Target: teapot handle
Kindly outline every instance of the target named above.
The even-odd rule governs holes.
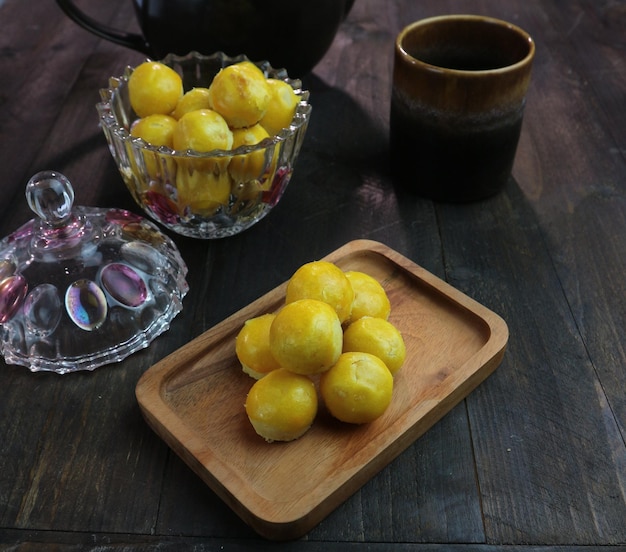
[[[59,6],[70,19],[88,31],[100,37],[129,48],[134,49],[147,55],[151,55],[150,48],[144,37],[138,34],[124,32],[105,26],[89,16],[76,7],[72,0],[55,0]]]

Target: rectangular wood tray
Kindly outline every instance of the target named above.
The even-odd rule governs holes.
[[[291,443],[267,443],[255,433],[243,409],[245,397],[254,380],[243,373],[235,354],[235,338],[246,319],[279,309],[284,301],[286,283],[282,284],[151,367],[137,383],[136,396],[148,424],[182,458],[208,486],[260,535],[276,541],[301,537],[418,438],[482,382],[501,362],[508,338],[507,324],[496,314],[378,241],[359,240],[350,242],[324,258],[343,269],[364,271],[383,283],[392,305],[390,321],[399,328],[407,345],[407,359],[394,381],[394,394],[391,405],[382,417],[368,425],[354,426],[337,422],[322,409],[309,432]]]

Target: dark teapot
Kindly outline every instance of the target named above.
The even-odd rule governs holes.
[[[110,28],[96,21],[77,8],[71,0],[56,0],[68,17],[92,33],[116,43],[142,52],[153,59],[160,59],[169,53],[183,55],[193,51],[208,54],[221,51],[231,56],[246,54],[252,61],[268,60],[273,67],[285,67],[291,76],[301,76],[311,71],[327,52],[341,23],[351,9],[354,0],[317,0],[311,4],[290,0],[132,0],[142,34],[127,33]]]

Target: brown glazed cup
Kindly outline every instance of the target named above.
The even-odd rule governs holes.
[[[437,201],[452,202],[468,202],[492,196],[504,187],[510,175],[518,143],[535,50],[534,42],[525,31],[507,22],[488,17],[469,15],[444,15],[415,22],[403,29],[396,38],[390,118],[390,152],[394,180],[399,187]]]

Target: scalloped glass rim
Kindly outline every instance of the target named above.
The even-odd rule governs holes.
[[[165,146],[153,146],[142,139],[131,136],[128,129],[129,123],[119,124],[118,120],[112,109],[112,102],[117,89],[123,84],[127,82],[134,69],[131,65],[126,67],[123,75],[109,78],[109,87],[100,89],[101,102],[96,105],[101,121],[122,141],[138,145],[143,149],[175,158],[191,158],[196,159],[223,157],[246,154],[259,150],[263,150],[273,144],[285,141],[295,133],[301,127],[308,122],[312,106],[308,103],[310,92],[303,89],[301,80],[289,78],[285,69],[274,69],[267,61],[255,62],[244,55],[240,55],[232,57],[220,52],[207,56],[194,51],[184,56],[169,54],[160,61],[170,66],[193,59],[204,62],[215,61],[222,67],[242,61],[250,61],[256,65],[269,77],[283,80],[289,84],[300,99],[289,128],[284,128],[276,135],[266,139],[257,144],[242,146],[233,150],[222,150],[218,149],[207,152],[200,152],[192,150],[179,151]]]
[[[92,371],[103,366],[119,362],[137,352],[150,346],[153,340],[168,330],[172,321],[183,309],[182,300],[186,291],[180,297],[172,293],[172,301],[168,310],[162,314],[162,318],[156,321],[147,328],[127,341],[119,344],[115,347],[88,355],[79,355],[72,357],[66,356],[53,359],[41,356],[24,356],[9,348],[3,348],[3,355],[6,363],[25,366],[32,372],[54,372],[61,375],[81,371]]]

